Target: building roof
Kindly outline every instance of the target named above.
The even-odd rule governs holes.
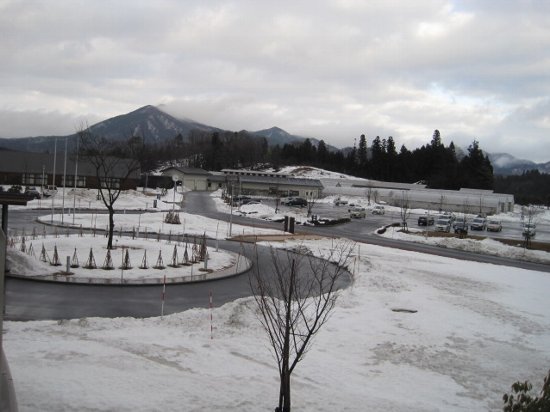
[[[281,178],[285,178],[290,177],[290,175],[281,173],[251,170],[243,169],[222,169],[221,173],[228,175],[232,175],[261,176],[265,176]]]
[[[192,175],[200,175],[209,176],[212,174],[211,173],[205,170],[200,168],[182,167],[171,166],[162,170],[161,173],[164,175],[168,174],[169,170],[174,170],[183,174]]]
[[[239,181],[243,183],[250,183],[267,184],[279,186],[299,186],[319,188],[322,189],[323,185],[320,180],[316,179],[296,178],[268,177],[270,176],[239,176]]]
[[[13,173],[52,174],[54,165],[54,153],[48,153],[22,152],[16,151],[0,150],[0,173]],[[96,176],[95,169],[92,164],[81,157],[78,160],[78,176]],[[55,175],[62,175],[65,167],[64,151],[58,151],[55,161]],[[124,165],[127,159],[120,159],[120,163],[115,165],[114,170],[114,177],[124,176],[127,170]],[[72,154],[67,154],[66,170],[67,174],[74,174],[76,159]],[[130,178],[139,178],[139,169],[130,175]]]

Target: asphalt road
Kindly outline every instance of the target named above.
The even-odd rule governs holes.
[[[355,219],[348,223],[327,227],[308,227],[296,226],[296,232],[318,234],[329,237],[344,237],[355,241],[422,253],[426,253],[463,260],[467,260],[541,271],[550,272],[550,265],[516,260],[504,257],[499,257],[452,249],[447,249],[435,246],[418,243],[406,242],[380,237],[372,233],[378,228],[400,220],[399,216],[388,213],[382,216],[374,215],[369,215],[364,219]],[[224,213],[217,212],[214,204],[208,199],[209,195],[201,192],[189,192],[186,196],[185,210],[191,213],[198,213],[213,218],[227,221],[229,217]],[[234,215],[232,219],[234,223],[280,229],[284,228],[282,223],[273,223]],[[332,214],[345,215],[349,214],[346,207],[336,207],[325,204],[315,205],[313,214],[328,215]],[[411,216],[409,220],[412,226],[418,217]],[[286,207],[282,206],[280,214],[284,214]],[[473,232],[477,234],[488,234],[485,232]]]
[[[6,306],[5,319],[12,320],[59,319],[97,316],[104,317],[132,316],[136,317],[159,316],[161,309],[162,286],[96,286],[50,283],[8,278],[6,282]],[[383,238],[372,234],[375,229],[396,220],[391,216],[374,216],[368,215],[366,219],[356,220],[350,223],[329,227],[296,227],[297,232],[319,234],[331,237],[345,237],[356,241],[423,253],[428,253],[463,260],[469,260],[541,271],[550,272],[549,265],[538,264],[450,249]],[[196,307],[207,308],[209,303],[209,293],[212,292],[214,305],[218,306],[241,297],[250,296],[249,277],[247,273],[230,278],[209,282],[181,285],[168,285],[163,313],[168,314]],[[217,212],[208,194],[199,192],[191,192],[186,195],[185,211],[227,221],[230,217],[226,214]],[[44,211],[22,209],[9,211],[9,231],[20,231],[24,229],[29,235],[35,227],[40,234],[43,226],[35,221],[36,216],[44,214]],[[244,245],[246,255],[252,258],[257,250],[259,256],[256,267],[266,271],[273,263],[268,249],[259,247],[253,250],[251,245]],[[282,223],[274,223],[233,215],[232,223],[282,229]],[[221,248],[239,252],[243,246],[235,242],[224,241],[219,243]],[[338,287],[344,287],[350,282],[347,276]],[[51,234],[54,229],[46,225],[46,231]],[[313,213],[322,214],[321,207]]]

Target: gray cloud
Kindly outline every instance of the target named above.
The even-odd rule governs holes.
[[[336,146],[352,145],[354,139],[364,132],[368,137],[393,135],[397,142],[411,148],[429,141],[434,128],[441,130],[444,140],[466,147],[475,137],[484,149],[495,152],[506,151],[516,156],[546,162],[550,147],[547,97],[550,93],[550,5],[546,1],[500,2],[432,0],[379,2],[349,0],[256,2],[252,1],[139,1],[95,2],[70,0],[21,2],[0,0],[0,88],[0,136],[23,136],[74,132],[74,126],[86,118],[91,122],[127,112],[146,104],[162,104],[171,113],[232,130],[254,130],[277,125],[292,133],[321,138]]]

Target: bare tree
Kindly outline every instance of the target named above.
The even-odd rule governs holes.
[[[133,137],[122,143],[117,143],[109,140],[104,137],[95,135],[88,129],[78,132],[78,138],[81,139],[80,151],[80,155],[90,163],[95,170],[95,175],[97,182],[99,195],[107,209],[109,214],[108,239],[107,248],[112,249],[114,226],[114,216],[115,212],[114,205],[118,198],[128,178],[133,174],[139,174],[140,164],[138,160],[140,151],[143,147],[143,140],[138,137]]]
[[[379,194],[378,190],[374,190],[372,193],[373,198],[374,202],[374,203],[378,203],[379,195]]]
[[[307,217],[311,217],[313,208],[315,205],[318,199],[317,192],[312,191],[308,196],[307,194]]]
[[[283,257],[271,248],[272,267],[270,271],[255,265],[256,269],[250,274],[250,283],[259,311],[259,319],[267,334],[278,368],[280,381],[278,406],[275,411],[284,412],[291,412],[291,376],[295,368],[311,347],[313,337],[327,321],[335,305],[338,295],[338,289],[343,283],[343,277],[349,273],[344,269],[349,261],[352,248],[347,244],[342,244],[330,251],[330,255],[325,259],[316,258],[302,250],[298,253],[287,252]]]
[[[403,230],[407,232],[408,230],[408,226],[407,221],[410,216],[411,211],[410,210],[410,205],[408,195],[403,192],[402,193],[402,197],[400,201],[400,214]]]
[[[524,248],[529,249],[531,246],[531,240],[535,237],[536,231],[536,219],[538,212],[534,205],[530,205],[527,209],[522,209],[522,216],[525,216],[524,221],[522,233],[524,240]]]
[[[366,191],[365,189],[366,198],[367,196],[368,206],[372,205],[371,204],[371,198],[373,194],[373,188],[370,184],[367,187]]]
[[[439,207],[439,211],[440,213],[443,212],[446,199],[444,195],[442,195],[440,196]]]

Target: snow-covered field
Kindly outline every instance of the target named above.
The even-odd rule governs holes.
[[[452,259],[357,243],[350,266],[355,276],[354,285],[341,293],[334,314],[316,338],[311,350],[294,372],[292,386],[293,408],[302,411],[469,411],[502,410],[502,396],[517,379],[540,383],[550,367],[550,314],[549,308],[550,276],[546,273]],[[264,333],[257,318],[253,298],[245,298],[214,309],[212,313],[214,328],[211,340],[208,301],[203,307],[159,318],[77,319],[63,321],[4,322],[3,345],[9,361],[16,388],[20,411],[245,411],[274,410],[278,395],[277,370]],[[179,234],[183,233],[222,238],[228,235],[227,223],[180,212],[181,227],[163,224],[163,213],[116,213],[116,228]],[[307,247],[317,255],[327,255],[335,240],[275,243],[275,247]],[[152,197],[136,193],[126,193],[117,209],[151,209]],[[105,228],[106,215],[75,215],[75,226]],[[271,211],[263,204],[242,209],[249,215],[269,217]],[[233,225],[233,234],[281,232]],[[482,253],[495,246],[489,240],[468,245]],[[465,241],[453,246],[454,239],[446,239],[443,247],[464,247]],[[86,201],[89,208],[102,208],[92,199]],[[173,205],[157,202],[160,209],[169,210]],[[417,313],[395,312],[391,309],[412,309]],[[64,222],[72,224],[72,215],[64,215]],[[406,236],[395,232],[387,232],[388,236]],[[54,215],[52,220],[61,221],[60,215]],[[34,254],[41,253],[37,243]],[[513,252],[500,250],[509,256]]]
[[[501,397],[518,378],[540,382],[550,364],[550,315],[547,296],[550,291],[550,275],[543,273],[451,259],[366,245],[356,245],[352,266],[355,276],[354,286],[342,292],[334,314],[317,337],[311,350],[296,370],[292,381],[293,405],[299,411],[460,411],[501,410]],[[5,322],[4,343],[15,383],[21,411],[52,411],[67,410],[90,411],[245,411],[274,410],[278,392],[276,367],[268,347],[267,339],[256,317],[253,299],[245,298],[213,310],[214,332],[210,338],[210,313],[206,306],[161,318],[78,319],[59,322]],[[333,246],[333,240],[300,242],[315,253],[323,255]],[[394,308],[415,309],[417,313],[393,312]],[[282,246],[296,246],[292,241]]]
[[[67,213],[75,208],[77,212],[88,209],[105,209],[103,201],[97,197],[97,190],[78,188],[76,190],[72,188],[66,188],[64,194],[62,188],[59,188],[56,195],[48,198],[36,199],[29,201],[27,206],[12,206],[13,209],[28,208],[48,209],[53,207],[56,209],[64,208]],[[171,210],[173,206],[173,202],[180,203],[182,198],[183,193],[168,190],[164,195],[161,189],[146,189],[140,188],[137,190],[132,190],[122,191],[115,204],[115,208],[120,211],[127,210]],[[156,199],[156,209],[154,205]]]

